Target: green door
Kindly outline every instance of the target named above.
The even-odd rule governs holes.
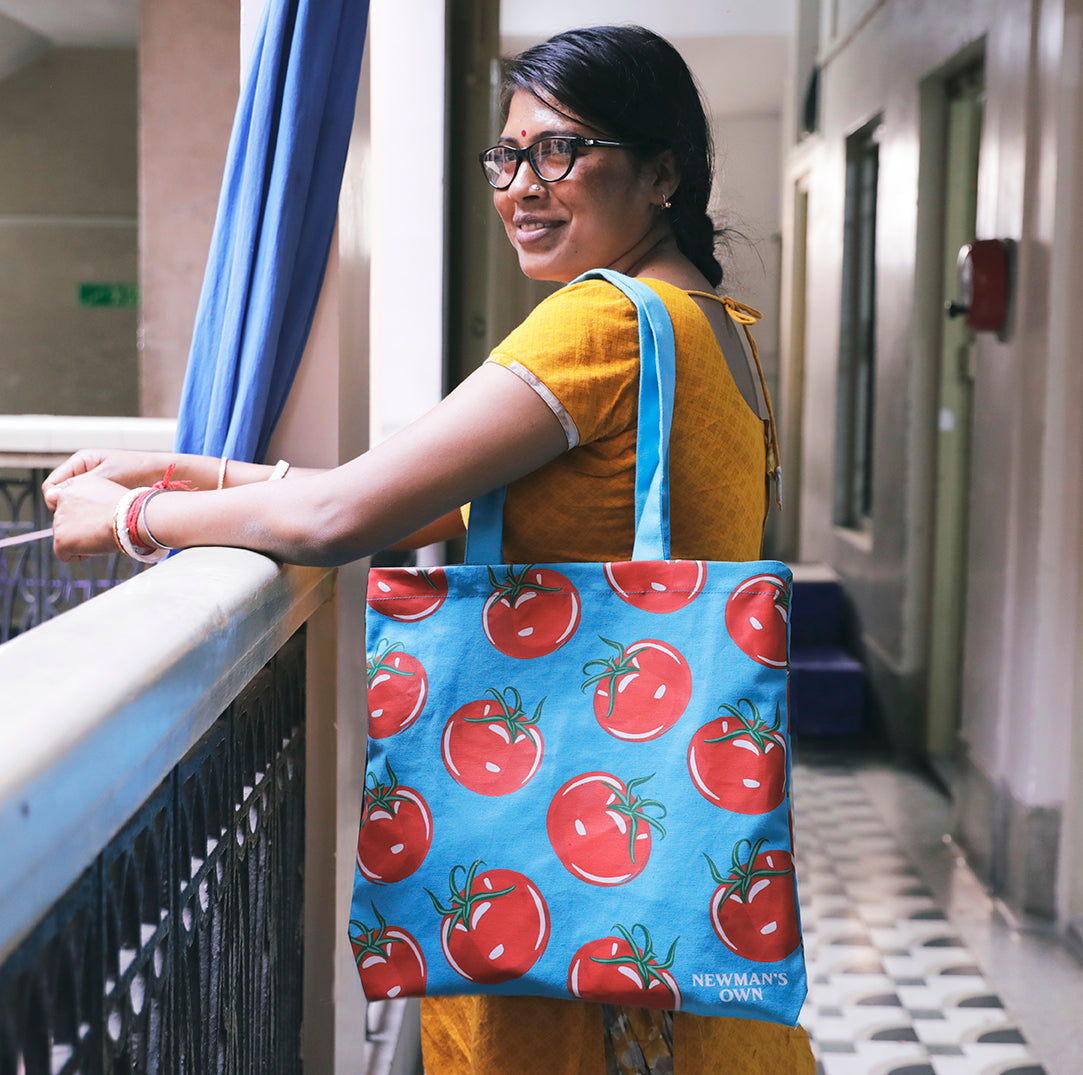
[[[960,718],[962,664],[964,653],[969,476],[974,372],[974,340],[963,319],[944,316],[940,359],[934,545],[928,663],[929,670],[926,748],[932,762],[947,761],[954,755]],[[984,98],[983,69],[977,66],[948,84],[947,162],[945,178],[943,272],[945,305],[958,297],[957,259],[960,248],[974,239],[979,155]]]

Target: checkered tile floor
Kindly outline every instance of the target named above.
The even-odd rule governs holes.
[[[811,1037],[820,1075],[1048,1075],[1032,1054],[1023,1034],[957,935],[931,891],[867,797],[852,770],[836,765],[800,762],[794,768],[797,857],[810,992],[801,1020]]]

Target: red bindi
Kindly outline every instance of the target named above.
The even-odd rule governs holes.
[[[524,137],[525,137],[527,133],[525,129],[524,128],[521,132],[521,136]]]

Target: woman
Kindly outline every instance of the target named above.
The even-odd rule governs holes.
[[[615,287],[593,279],[561,290],[540,305],[459,388],[410,428],[343,466],[324,472],[291,470],[286,481],[267,483],[271,467],[197,457],[83,451],[58,468],[45,483],[60,558],[107,553],[115,548],[114,516],[127,488],[156,481],[166,464],[175,464],[174,477],[209,491],[159,495],[146,501],[128,539],[138,548],[232,545],[253,548],[294,563],[338,564],[389,546],[420,546],[464,531],[460,505],[505,484],[504,554],[508,562],[602,561],[630,558],[632,545],[638,339],[635,310]],[[677,385],[671,448],[673,557],[724,560],[757,558],[766,506],[765,425],[736,387],[750,380],[743,353],[720,348],[730,314],[712,292],[722,279],[707,202],[711,181],[710,138],[699,94],[683,61],[670,44],[640,27],[604,27],[564,33],[522,54],[509,68],[504,102],[506,119],[497,144],[480,156],[499,214],[527,277],[567,283],[591,268],[608,267],[647,281],[667,303],[677,343]],[[604,1071],[811,1073],[814,1066],[804,1033],[768,1024],[631,1010],[533,998],[445,998],[424,1002],[423,1031],[427,1075],[544,1071],[552,1075],[597,1075]]]

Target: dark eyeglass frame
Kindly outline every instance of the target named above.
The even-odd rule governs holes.
[[[579,149],[596,147],[609,148],[633,148],[639,143],[633,143],[599,139],[573,135],[548,135],[523,148],[516,147],[501,143],[487,148],[477,156],[486,180],[492,188],[499,191],[508,189],[513,184],[524,159],[528,162],[536,177],[543,182],[548,183],[561,181],[569,175],[576,161]],[[533,152],[540,144],[556,140],[570,143],[571,149],[568,167],[561,175],[555,178],[548,178],[541,175],[534,161]],[[485,165],[485,156],[496,148],[502,150],[516,159],[515,167],[506,183],[499,184],[494,181]]]

